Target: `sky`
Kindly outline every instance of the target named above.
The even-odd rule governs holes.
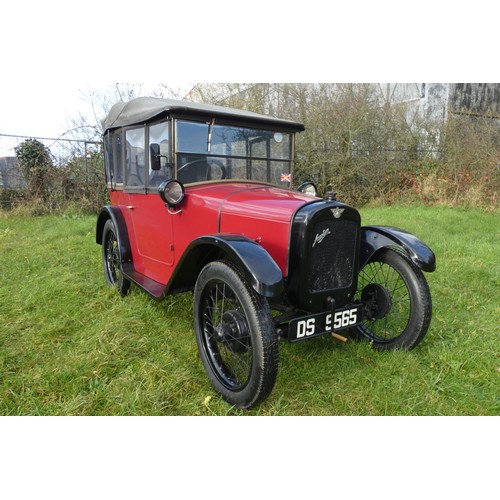
[[[480,25],[471,22],[471,14],[457,9],[451,22],[449,9],[427,0],[420,1],[418,11],[392,0],[377,2],[353,1],[328,13],[322,12],[326,3],[310,0],[308,11],[300,10],[294,2],[270,2],[256,0],[252,10],[238,11],[234,3],[227,0],[198,3],[190,11],[185,5],[144,0],[140,5],[89,0],[77,10],[53,0],[25,2],[4,2],[0,9],[0,134],[58,137],[66,131],[72,118],[81,114],[93,115],[85,96],[91,91],[104,91],[118,82],[141,83],[152,88],[163,82],[175,87],[187,86],[191,82],[337,82],[356,81],[389,82],[458,81],[500,81],[491,71],[486,50],[497,48],[495,16],[483,16]],[[459,33],[462,22],[467,24],[467,44],[461,36],[457,44],[450,43],[450,37]]]
[[[35,84],[30,81],[5,81],[0,84],[0,134],[55,138],[59,137],[72,128],[72,121],[81,115],[86,116],[90,123],[95,123],[95,114],[91,102],[91,93],[112,94],[117,82],[95,81],[97,82],[73,81],[59,83],[51,80],[43,80]],[[130,82],[145,95],[160,88],[160,82],[141,85],[141,81]],[[174,82],[176,90],[189,90],[190,86],[189,82],[180,82]],[[104,117],[101,109],[97,107],[98,119]]]
[[[86,91],[85,85],[55,85],[49,81],[42,81],[37,83],[27,82],[22,80],[2,81],[0,97],[0,134],[6,134],[36,136],[53,138],[58,137],[66,130],[71,119],[81,113],[91,116],[91,108],[83,98],[82,92]]]

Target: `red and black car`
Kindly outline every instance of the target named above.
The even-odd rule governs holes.
[[[434,253],[415,236],[395,227],[362,226],[359,211],[336,200],[332,193],[320,198],[312,181],[293,189],[294,134],[304,130],[303,124],[230,108],[157,98],[139,98],[115,105],[103,122],[106,177],[111,203],[103,207],[97,221],[96,238],[101,247],[106,281],[125,296],[132,282],[158,300],[175,293],[193,291],[195,333],[201,359],[214,388],[231,404],[244,409],[263,401],[272,391],[278,371],[278,340],[293,342],[346,330],[349,336],[368,339],[376,349],[412,349],[424,338],[431,320],[431,295],[422,271],[435,271]]]

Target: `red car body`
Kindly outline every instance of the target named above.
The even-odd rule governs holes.
[[[288,241],[290,237],[290,226],[293,215],[300,206],[311,201],[311,197],[293,191],[246,182],[222,182],[212,184],[186,187],[186,201],[181,210],[173,212],[166,210],[160,197],[143,194],[129,194],[122,191],[110,191],[110,197],[112,205],[120,208],[126,223],[135,270],[153,280],[166,286],[171,278],[176,265],[192,241],[201,235],[238,234],[256,242],[268,252],[279,267],[284,277],[287,277],[288,255]],[[199,217],[201,209],[204,217]]]

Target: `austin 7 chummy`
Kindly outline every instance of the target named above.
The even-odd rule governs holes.
[[[279,341],[298,342],[326,334],[368,339],[377,349],[412,349],[426,335],[431,319],[431,295],[422,271],[433,272],[436,258],[431,250],[415,236],[399,228],[384,226],[362,226],[358,210],[337,200],[332,191],[320,198],[312,181],[294,188],[294,160],[295,134],[304,130],[303,124],[246,111],[182,101],[145,97],[115,104],[103,122],[106,178],[111,204],[102,208],[97,221],[96,238],[101,247],[106,281],[125,296],[132,282],[157,300],[178,292],[193,292],[194,329],[200,357],[211,383],[226,401],[239,408],[249,408],[263,401],[272,391],[277,376]]]

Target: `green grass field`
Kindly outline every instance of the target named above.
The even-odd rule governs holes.
[[[101,261],[101,247],[95,244],[95,217],[73,215],[30,218],[0,214],[0,415],[409,415],[500,415],[500,267],[500,229],[499,212],[425,206],[362,208],[363,224],[396,225],[420,236],[437,254],[437,272],[427,276],[433,297],[434,312],[431,327],[424,341],[412,352],[383,353],[372,350],[367,343],[341,342],[325,336],[296,344],[280,343],[280,370],[274,391],[265,403],[247,412],[229,407],[212,389],[198,355],[192,325],[191,294],[177,295],[158,303],[136,288],[124,299],[105,285]]]

